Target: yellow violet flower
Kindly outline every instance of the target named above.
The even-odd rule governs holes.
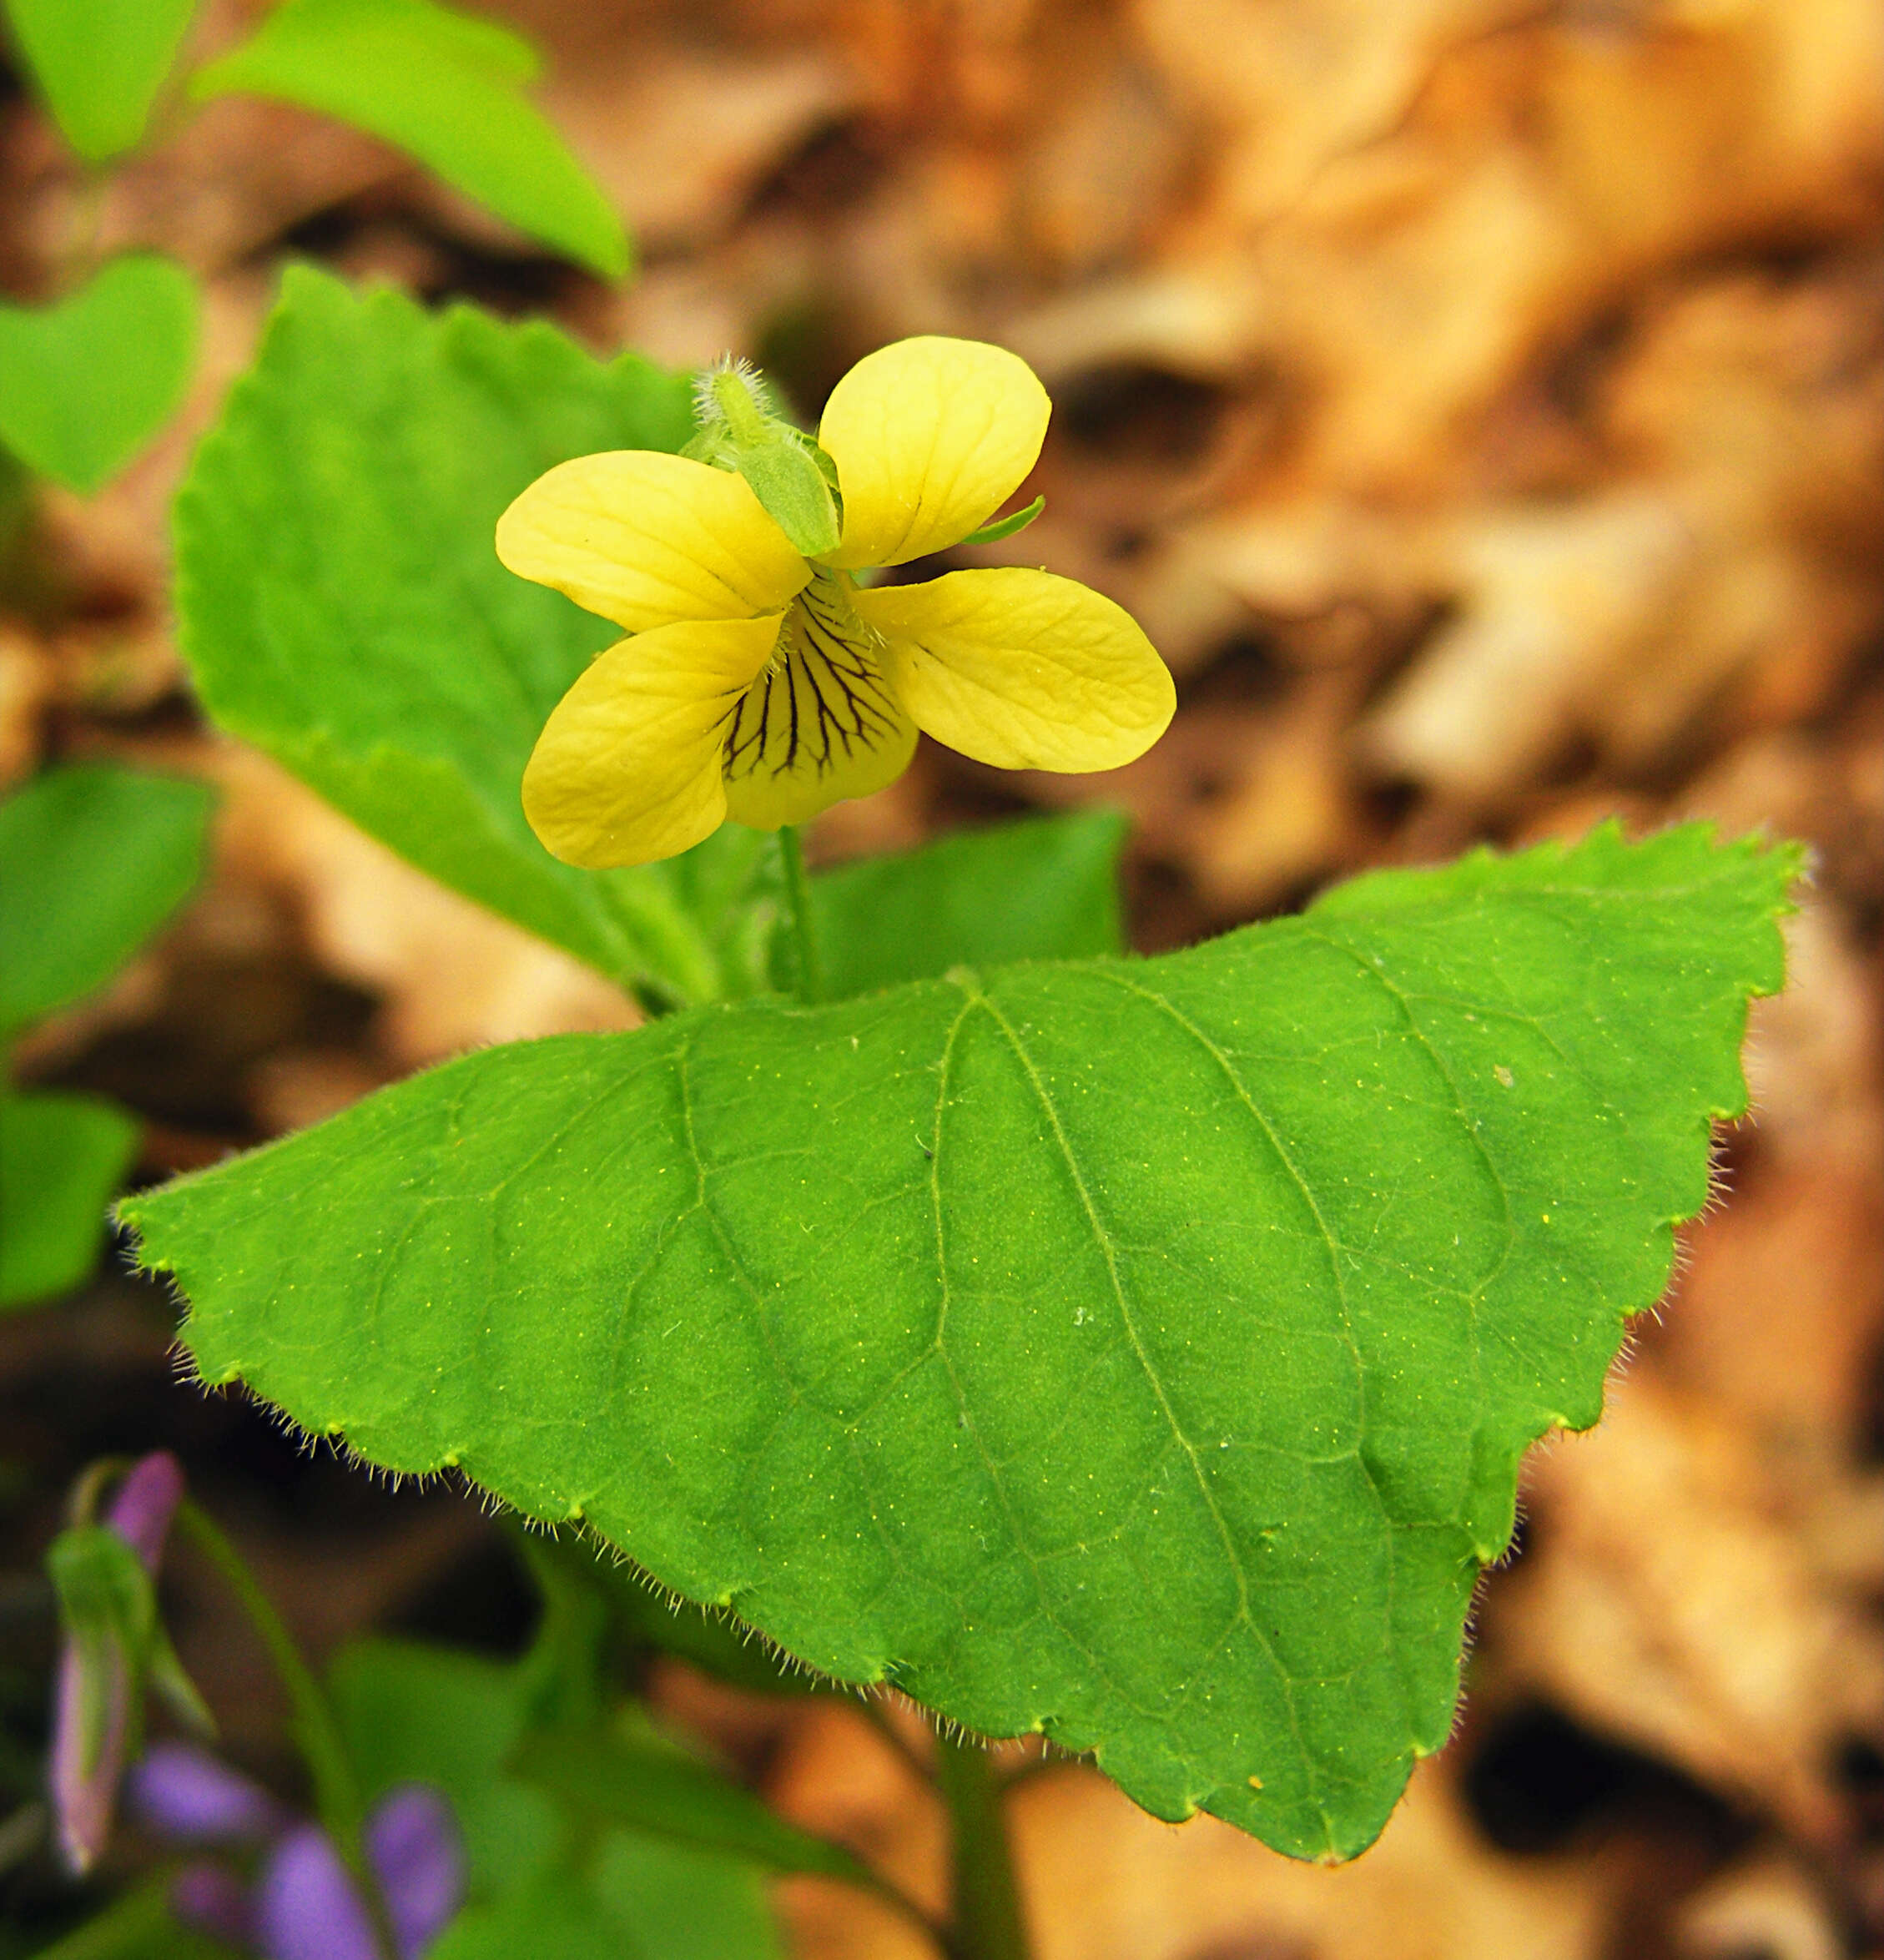
[[[1171,677],[1141,629],[1121,607],[1075,582],[1027,568],[964,570],[915,585],[859,587],[854,572],[901,564],[957,543],[982,526],[1032,469],[1050,409],[1040,380],[1014,354],[978,342],[921,336],[889,345],[858,363],[832,391],[817,437],[837,476],[842,519],[834,548],[809,558],[793,546],[743,476],[683,456],[624,451],[578,458],[552,469],[523,492],[499,520],[496,548],[511,572],[561,591],[631,636],[599,655],[553,711],[525,771],[523,806],[536,834],[558,859],[592,868],[649,862],[687,850],[731,818],[764,829],[804,821],[833,803],[884,788],[908,767],[919,728],[968,756],[999,767],[1084,773],[1132,761],[1162,734],[1175,707]]]

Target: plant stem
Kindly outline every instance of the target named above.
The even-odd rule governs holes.
[[[950,1951],[953,1960],[1027,1960],[1028,1945],[1000,1789],[987,1749],[975,1739],[937,1735],[936,1779],[950,1819],[953,1861]]]
[[[236,1597],[264,1645],[292,1706],[294,1734],[310,1772],[320,1821],[348,1862],[357,1862],[363,1805],[352,1764],[330,1705],[286,1625],[235,1547],[213,1519],[194,1502],[186,1498],[179,1506],[175,1520],[212,1562]]]
[[[778,832],[786,894],[787,908],[792,927],[798,969],[798,990],[801,1000],[813,1005],[823,998],[823,973],[818,950],[811,895],[800,838],[795,826],[786,825]]]

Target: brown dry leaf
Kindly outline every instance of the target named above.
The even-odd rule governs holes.
[[[765,174],[810,136],[852,113],[859,101],[859,84],[844,63],[815,47],[785,49],[772,53],[620,38],[581,64],[562,64],[543,102],[583,162],[629,221],[645,254],[657,259],[683,245],[697,250],[722,237]]]
[[[1835,1915],[1814,1879],[1793,1860],[1769,1855],[1724,1872],[1699,1890],[1679,1908],[1675,1931],[1676,1949],[1682,1960],[1745,1960],[1756,1953],[1768,1960],[1843,1960],[1848,1948]]]
[[[1030,1926],[1039,1960],[1589,1960],[1600,1952],[1618,1888],[1609,1868],[1601,1862],[1507,1858],[1485,1845],[1463,1813],[1444,1766],[1422,1765],[1379,1843],[1357,1862],[1332,1869],[1293,1862],[1207,1816],[1174,1827],[1150,1818],[1096,1774],[1072,1766],[1034,1777],[1008,1799]],[[921,1941],[879,1907],[825,1886],[793,1885],[785,1893],[797,1950],[807,1960],[918,1960]],[[849,1792],[852,1829],[868,1796],[856,1779],[868,1750],[834,1748],[815,1766],[819,1787]],[[874,1798],[879,1847],[885,1831],[913,1830],[912,1801],[880,1756],[869,1766],[887,1781]],[[934,1892],[939,1876],[932,1866],[924,1895]]]
[[[1424,578],[1456,611],[1370,719],[1365,743],[1379,765],[1473,804],[1507,799],[1578,740],[1592,743],[1612,766],[1630,772],[1657,765],[1705,718],[1716,730],[1800,718],[1821,705],[1884,621],[1884,522],[1870,486],[1884,459],[1884,366],[1875,333],[1853,335],[1866,312],[1839,277],[1795,290],[1740,279],[1687,293],[1659,316],[1609,385],[1608,439],[1634,476],[1597,494],[1468,511],[1431,532]]]
[[[56,691],[55,669],[45,647],[37,637],[17,627],[0,624],[0,791],[10,787],[33,772],[40,757],[45,711]]]
[[[1218,133],[1225,152],[1216,194],[1237,223],[1257,225],[1293,206],[1332,161],[1387,136],[1400,124],[1428,82],[1435,58],[1448,46],[1522,21],[1533,11],[1525,0],[1407,0],[1385,9],[1361,0],[1138,0],[1131,13],[1146,48],[1171,84],[1196,105]]]
[[[1533,1454],[1524,1481],[1534,1528],[1524,1560],[1489,1593],[1484,1621],[1502,1680],[1535,1690],[1589,1726],[1680,1766],[1702,1782],[1762,1805],[1806,1841],[1830,1847],[1843,1836],[1843,1809],[1827,1779],[1836,1744],[1884,1724],[1884,1636],[1856,1591],[1816,1564],[1795,1523],[1795,1496],[1751,1435],[1692,1391],[1669,1383],[1645,1360],[1613,1391],[1600,1426]]]

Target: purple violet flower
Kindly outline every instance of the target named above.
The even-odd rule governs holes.
[[[133,1699],[142,1690],[134,1675],[136,1658],[115,1640],[93,1641],[88,1649],[68,1640],[59,1658],[49,1781],[60,1844],[68,1865],[78,1875],[88,1871],[105,1846],[135,1715]],[[181,1466],[169,1452],[157,1452],[137,1462],[120,1484],[103,1519],[103,1526],[131,1548],[148,1574],[154,1576],[170,1522],[185,1488]]]
[[[132,1773],[128,1791],[142,1821],[157,1834],[188,1842],[268,1847],[252,1888],[226,1867],[206,1860],[185,1867],[172,1892],[173,1909],[180,1921],[268,1960],[388,1960],[356,1880],[322,1828],[287,1814],[260,1788],[206,1752],[186,1743],[155,1745]],[[362,1848],[379,1890],[399,1960],[419,1960],[463,1903],[466,1867],[461,1837],[450,1805],[435,1789],[409,1783],[390,1791],[367,1816]]]
[[[125,1790],[130,1806],[146,1827],[161,1836],[184,1843],[257,1846],[275,1834],[288,1820],[269,1793],[206,1750],[187,1741],[167,1741],[152,1744],[126,1779]]]
[[[259,1952],[268,1960],[385,1960],[378,1946],[371,1917],[331,1839],[316,1825],[304,1822],[280,1838],[264,1866],[255,1889],[255,1916]]]
[[[363,1833],[365,1855],[380,1885],[400,1960],[417,1960],[458,1912],[465,1893],[466,1863],[462,1842],[454,1815],[442,1795],[428,1786],[410,1783],[390,1791],[367,1819]]]

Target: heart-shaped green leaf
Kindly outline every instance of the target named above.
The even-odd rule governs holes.
[[[106,1227],[108,1205],[120,1187],[137,1147],[138,1126],[127,1113],[88,1096],[0,1092],[0,1310],[47,1300],[81,1283],[91,1270]]]
[[[51,307],[35,309],[0,305],[0,441],[36,472],[85,495],[95,491],[151,441],[180,406],[194,369],[199,309],[196,285],[183,267],[156,254],[137,254],[112,260],[81,289]]]
[[[0,1036],[83,997],[104,984],[193,889],[201,873],[212,799],[202,783],[105,765],[83,764],[50,769],[0,803]]]
[[[195,10],[196,0],[5,0],[12,26],[55,118],[74,149],[90,162],[101,162],[135,147],[144,134],[152,103],[170,68]]]
[[[579,1518],[688,1597],[725,1604],[811,1665],[854,1680],[884,1680],[984,1733],[1041,1731],[1098,1760],[1142,1806],[1172,1819],[1203,1806],[1297,1856],[1352,1855],[1380,1829],[1416,1757],[1449,1733],[1463,1619],[1480,1567],[1509,1541],[1519,1455],[1546,1428],[1594,1423],[1625,1320],[1665,1285],[1675,1222],[1705,1202],[1710,1121],[1745,1109],[1738,1056],[1749,996],[1781,984],[1780,910],[1799,855],[1684,829],[1631,848],[1607,827],[1579,845],[1361,879],[1292,918],[1170,956],[965,971],[814,1010],[768,1000],[675,1016],[632,1035],[544,1041],[476,1054],[369,1099],[327,1125],[125,1205],[150,1267],[173,1273],[191,1303],[183,1335],[207,1382],[247,1381],[303,1426],[402,1472],[454,1464],[536,1517]]]

